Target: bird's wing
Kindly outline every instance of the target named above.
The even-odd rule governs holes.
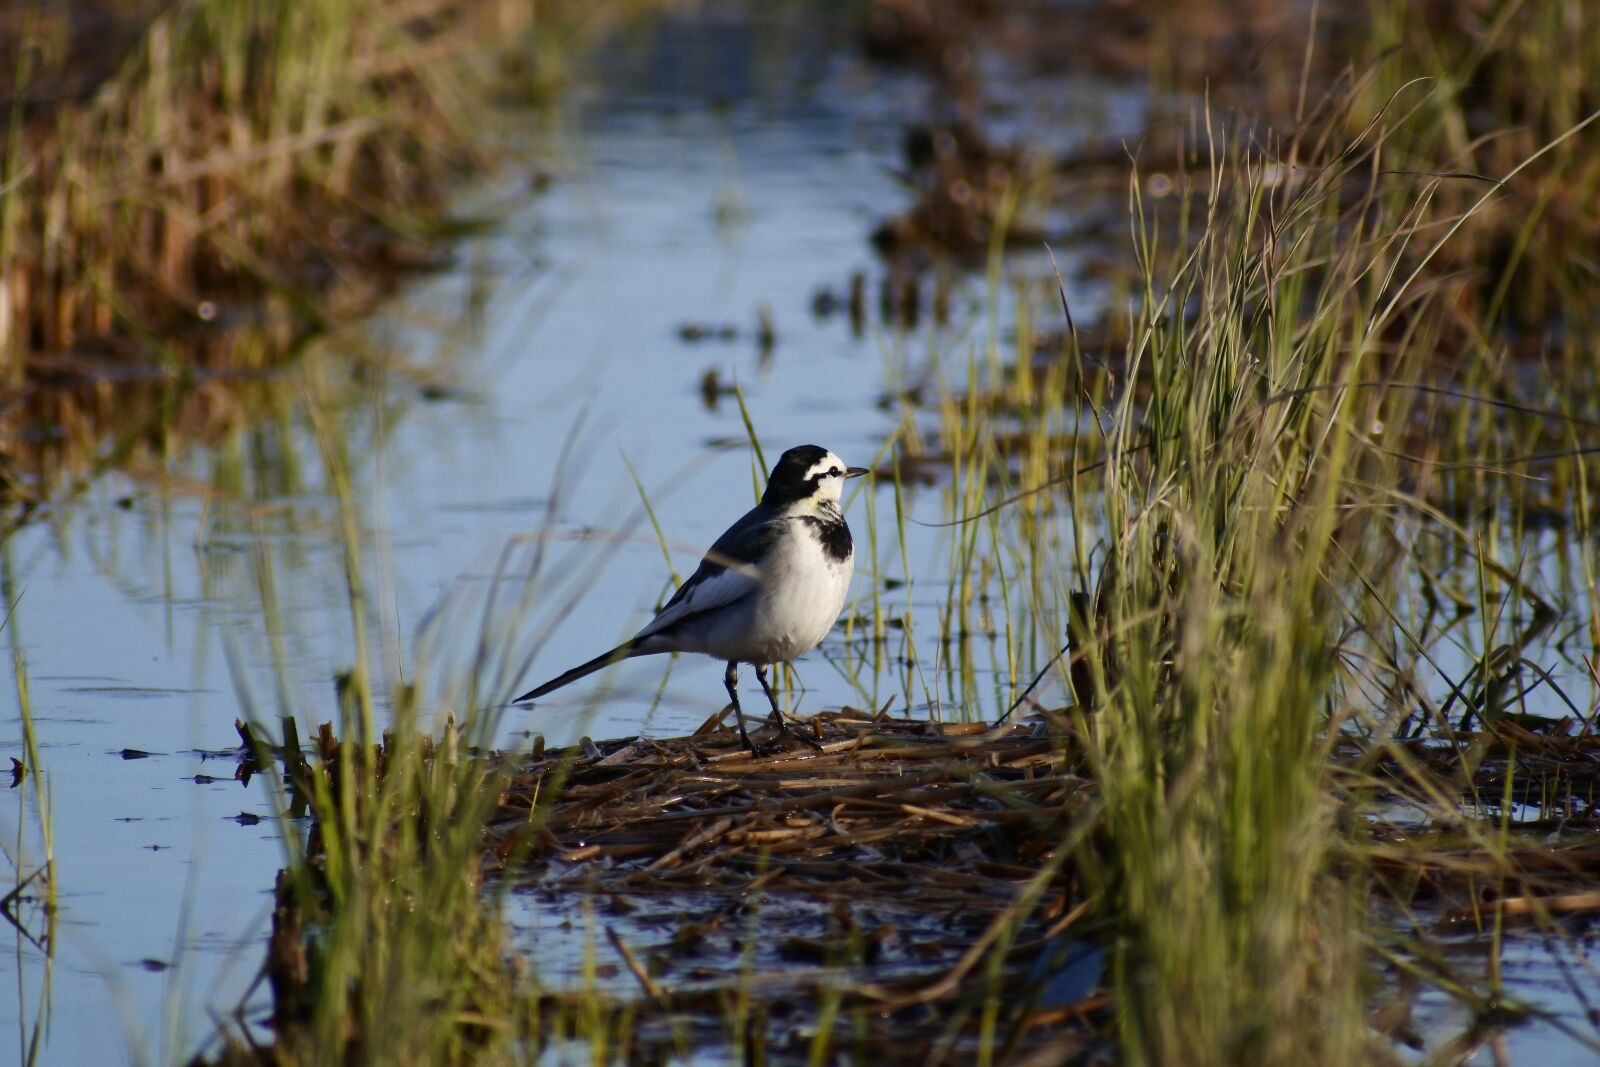
[[[744,516],[722,535],[702,560],[696,571],[677,590],[652,621],[639,631],[635,640],[660,634],[692,618],[733,604],[756,592],[761,584],[757,563],[784,531],[786,520],[759,506]]]

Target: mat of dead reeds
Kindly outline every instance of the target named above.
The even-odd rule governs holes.
[[[1048,832],[1071,807],[1084,780],[1063,767],[1062,743],[1037,722],[992,729],[978,723],[933,723],[845,710],[816,716],[797,727],[811,744],[790,739],[776,752],[753,755],[742,748],[734,732],[711,723],[693,736],[657,741],[637,736],[555,752],[534,752],[501,798],[501,817],[492,825],[501,856],[523,850],[522,877],[545,883],[575,878],[607,888],[690,886],[697,889],[796,889],[855,897],[916,893],[920,898],[993,907],[1033,873],[1060,835]],[[780,739],[768,725],[756,733],[758,748]]]
[[[494,825],[502,856],[526,848],[524,877],[542,881],[592,876],[597,867],[606,885],[679,885],[747,889],[758,876],[764,886],[861,893],[910,890],[990,903],[1030,875],[1058,838],[1052,834],[1085,782],[1064,766],[1063,745],[1038,723],[1002,727],[894,719],[847,711],[817,715],[801,726],[812,745],[791,741],[774,754],[751,755],[728,729],[708,729],[689,737],[666,740],[631,738],[534,755],[502,797],[501,817]]]
[[[769,726],[755,732],[757,747],[780,750],[753,756],[717,718],[692,736],[669,739],[628,738],[528,756],[504,792],[489,834],[503,874],[573,917],[588,907],[635,981],[650,999],[692,1012],[694,1001],[736,989],[782,1007],[830,987],[883,1010],[874,1041],[923,1025],[932,1005],[960,1000],[1000,937],[1011,946],[1005,985],[1030,1003],[1011,1024],[1060,1018],[1063,1010],[1093,1012],[1101,955],[1063,935],[1079,914],[1064,876],[1031,908],[1017,905],[1065,838],[1065,827],[1088,793],[1065,738],[1038,721],[1000,726],[909,720],[847,709],[818,715],[795,727],[806,740],[783,739]]]

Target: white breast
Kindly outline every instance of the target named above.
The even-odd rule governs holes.
[[[833,627],[844,605],[853,571],[853,556],[841,562],[829,559],[814,532],[802,524],[795,523],[792,536],[784,540],[763,569],[761,593],[752,628],[753,658],[767,663],[790,660],[816,647]]]

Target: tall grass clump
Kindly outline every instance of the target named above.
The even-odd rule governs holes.
[[[199,0],[157,5],[108,0],[92,9],[28,2],[0,28],[0,77],[8,95],[0,141],[0,379],[16,394],[0,419],[3,496],[29,506],[62,490],[62,477],[121,464],[148,439],[184,445],[197,424],[211,442],[246,423],[252,395],[239,381],[281,368],[305,351],[309,339],[358,317],[416,271],[445,264],[447,244],[474,224],[451,206],[450,193],[497,153],[499,126],[485,117],[518,88],[546,85],[565,68],[552,59],[558,50],[592,48],[594,35],[644,2],[629,0],[584,9],[558,2],[535,9],[521,0],[404,3],[393,0]]]
[[[329,525],[338,544],[351,639],[350,666],[336,678],[335,703],[326,708],[300,705],[280,683],[274,699],[258,700],[242,672],[234,677],[254,748],[250,764],[264,776],[284,850],[263,971],[270,995],[271,1048],[263,1054],[249,1025],[225,1028],[211,1063],[384,1064],[524,1063],[550,1042],[575,1041],[603,1053],[629,1026],[629,1009],[591,987],[569,997],[511,944],[505,906],[516,880],[497,876],[552,838],[541,821],[560,793],[570,751],[521,818],[506,816],[505,797],[527,754],[494,751],[503,710],[523,680],[531,645],[527,622],[570,598],[551,593],[562,580],[590,581],[597,565],[587,544],[552,559],[554,508],[540,531],[510,540],[496,561],[486,589],[470,577],[454,585],[419,623],[414,645],[390,646],[379,613],[385,543],[369,508],[383,470],[365,464],[367,403],[374,424],[391,417],[382,395],[352,394],[338,374],[313,357],[302,365],[305,411],[321,460],[300,474],[303,493],[325,495],[338,511]],[[280,612],[271,532],[248,519],[260,540],[252,573],[270,632]],[[237,559],[222,557],[211,582],[236,579]],[[570,446],[554,473],[558,496],[572,471]],[[205,536],[240,537],[246,529],[221,519]],[[269,636],[271,658],[285,655],[281,641]],[[386,642],[382,658],[371,654],[373,640]]]
[[[406,278],[447,263],[449,244],[482,221],[465,217],[451,193],[504,153],[513,119],[520,134],[605,33],[656,5],[657,0],[530,4],[524,0],[408,3],[397,0],[192,0],[164,5],[113,0],[87,5],[55,5],[28,0],[0,24],[0,126],[0,378],[14,394],[0,417],[0,502],[18,501],[24,513],[46,498],[69,494],[102,469],[137,466],[154,441],[155,467],[197,440],[215,444],[262,416],[254,381],[267,379],[306,352],[311,340],[362,316]]]
[[[493,712],[467,705],[459,716],[424,702],[415,684],[377,679],[367,649],[372,632],[366,558],[372,540],[355,486],[359,480],[336,408],[313,389],[310,418],[321,447],[327,490],[336,502],[354,650],[353,665],[336,680],[337,704],[325,725],[304,745],[295,708],[282,707],[275,722],[259,715],[251,722],[255,765],[267,777],[286,857],[278,882],[264,973],[271,991],[272,1063],[430,1064],[492,1062],[527,1031],[518,1024],[520,986],[503,943],[505,928],[497,894],[484,891],[485,828],[493,813],[509,765],[483,755],[496,727]],[[219,1062],[257,1062],[248,1029],[229,1031]],[[260,565],[263,604],[276,603],[269,566]],[[277,735],[283,743],[273,752],[266,742]]]
[[[1206,130],[1174,204],[1146,204],[1137,173],[1129,186],[1134,275],[1121,353],[1071,354],[1082,403],[1021,402],[1023,470],[1050,454],[1069,495],[1071,575],[1030,596],[1040,633],[1075,631],[1073,726],[1098,789],[1104,824],[1080,858],[1113,935],[1117,1028],[1128,1063],[1356,1063],[1377,1051],[1364,1017],[1377,980],[1366,959],[1371,890],[1360,829],[1370,787],[1348,772],[1351,747],[1380,750],[1411,705],[1382,652],[1397,636],[1391,608],[1407,596],[1406,523],[1436,515],[1438,433],[1456,409],[1431,402],[1454,370],[1436,357],[1460,327],[1452,290],[1425,270],[1473,208],[1441,218],[1430,210],[1445,176],[1390,171],[1391,141],[1426,108],[1426,86],[1412,86],[1350,137],[1278,139],[1251,129]],[[1456,434],[1447,458],[1480,463],[1491,439]],[[1007,450],[977,433],[972,450],[996,456]],[[1077,442],[1064,457],[1054,441]]]
[[[0,370],[14,384],[28,379],[39,359],[93,346],[118,362],[150,362],[173,349],[172,336],[231,319],[241,304],[269,298],[275,309],[315,321],[334,310],[321,296],[332,280],[350,283],[350,267],[366,267],[369,288],[441,212],[444,178],[472,149],[464,65],[444,62],[470,44],[465,18],[446,5],[405,6],[378,0],[319,0],[258,4],[212,0],[171,5],[150,20],[114,71],[83,100],[11,109],[0,203]],[[29,97],[35,70],[51,52],[36,22],[26,20],[14,41],[17,102]]]
[[[1129,383],[1114,408],[1103,478],[1079,488],[1076,530],[1105,535],[1079,558],[1098,553],[1099,654],[1090,656],[1088,752],[1104,805],[1105,839],[1087,870],[1100,872],[1115,917],[1119,1031],[1133,1063],[1341,1063],[1356,1059],[1363,1042],[1358,903],[1334,866],[1344,860],[1328,758],[1338,736],[1339,648],[1347,622],[1343,594],[1371,559],[1361,522],[1393,464],[1361,471],[1387,407],[1381,395],[1351,391],[1368,369],[1403,380],[1405,359],[1380,359],[1364,328],[1382,291],[1384,238],[1366,218],[1383,207],[1381,184],[1369,180],[1354,211],[1342,208],[1338,193],[1359,174],[1353,160],[1330,160],[1305,185],[1287,185],[1235,133],[1222,137],[1173,230],[1162,227],[1133,197],[1134,243],[1142,280],[1126,358]],[[1098,522],[1086,502],[1104,501]]]
[[[1589,138],[1562,138],[1600,106],[1592,72],[1600,68],[1600,8],[1584,3],[1454,3],[1447,0],[1371,0],[1361,50],[1374,75],[1363,87],[1359,121],[1366,121],[1411,80],[1424,79],[1429,93],[1406,101],[1417,113],[1395,129],[1386,166],[1453,175],[1434,191],[1433,217],[1442,220],[1466,210],[1487,188],[1548,143],[1554,147],[1529,171],[1474,214],[1441,255],[1439,273],[1461,270],[1470,281],[1457,292],[1466,358],[1488,356],[1497,339],[1528,340],[1581,369],[1590,365],[1584,341],[1600,291],[1592,250],[1600,236],[1600,157]]]
[[[496,765],[469,756],[453,723],[438,740],[417,730],[415,717],[400,709],[382,747],[360,745],[358,695],[350,691],[341,715],[342,736],[325,735],[317,755],[290,774],[315,824],[307,850],[293,851],[279,881],[266,969],[272,988],[276,1063],[457,1063],[485,1055],[514,1035],[509,1023],[517,986],[502,946],[503,926],[492,895],[481,895],[482,831],[497,794]]]

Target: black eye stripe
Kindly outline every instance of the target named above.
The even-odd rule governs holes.
[[[843,478],[846,474],[841,467],[834,465],[824,470],[816,470],[814,473],[810,472],[802,479],[802,483],[811,490],[819,489],[825,479],[832,478]]]

